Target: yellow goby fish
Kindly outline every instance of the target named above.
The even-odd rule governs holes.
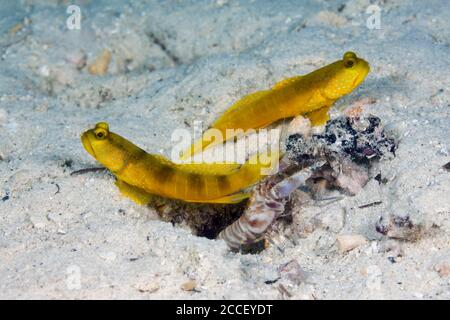
[[[223,134],[224,140],[236,137],[232,135],[226,135],[226,129],[242,130],[263,128],[281,119],[302,115],[309,118],[313,126],[323,125],[329,119],[328,110],[337,99],[353,91],[365,78],[370,70],[369,64],[352,52],[346,52],[342,59],[305,75],[289,78],[277,83],[269,90],[259,91],[246,96],[234,104],[219,118],[212,124],[211,129],[217,129]],[[205,135],[183,152],[180,159],[185,160],[208,147],[216,145],[224,141],[216,141]]]
[[[263,169],[271,166],[262,163],[257,155],[243,164],[176,164],[159,155],[150,154],[119,135],[109,131],[108,123],[100,122],[92,129],[88,130],[82,134],[81,141],[86,151],[104,166],[110,170],[117,179],[116,184],[121,192],[139,204],[145,204],[150,201],[151,195],[155,195],[192,202],[209,203],[236,203],[248,198],[249,194],[241,191],[263,178]]]

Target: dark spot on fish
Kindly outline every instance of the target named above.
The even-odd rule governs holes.
[[[191,190],[191,191],[200,193],[203,191],[205,184],[205,182],[202,176],[198,174],[190,174],[188,178],[188,181],[189,187]]]
[[[157,178],[161,181],[166,181],[171,179],[175,173],[175,170],[172,168],[168,166],[161,166],[155,170],[155,174]]]
[[[225,191],[230,189],[230,184],[229,177],[228,177],[225,175],[219,175],[221,176],[217,176],[217,181],[220,188]]]

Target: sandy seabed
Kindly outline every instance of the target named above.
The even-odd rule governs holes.
[[[165,299],[449,299],[450,241],[450,172],[442,167],[450,161],[450,32],[450,7],[447,1],[373,1],[380,9],[380,29],[373,28],[374,8],[368,0],[332,1],[79,1],[82,17],[80,30],[69,30],[66,24],[67,5],[55,0],[41,1],[24,0],[0,2],[0,299],[92,299],[96,298]],[[358,89],[335,104],[333,117],[363,98],[370,100],[364,110],[381,118],[385,126],[400,142],[395,158],[377,163],[371,170],[372,177],[381,172],[386,182],[381,185],[373,179],[356,196],[325,204],[306,206],[295,211],[294,223],[276,236],[275,243],[259,254],[246,255],[231,253],[224,242],[196,236],[183,224],[174,226],[159,219],[154,208],[141,207],[120,195],[110,174],[100,172],[70,176],[71,171],[98,165],[81,147],[79,134],[99,121],[108,121],[111,128],[150,152],[170,155],[172,131],[177,128],[189,128],[197,119],[209,124],[232,103],[245,94],[267,88],[283,78],[306,73],[338,59],[349,49],[356,52],[371,64],[371,73]],[[422,231],[413,238],[394,239],[377,233],[375,225],[381,216],[407,218]],[[106,48],[112,58],[104,75],[92,75],[88,68]],[[348,253],[339,250],[337,239],[343,235],[358,235],[366,239]],[[282,265],[294,266],[284,273]],[[382,202],[369,208],[364,204]]]

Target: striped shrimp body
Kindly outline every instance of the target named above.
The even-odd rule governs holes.
[[[183,200],[188,202],[221,203],[237,203],[250,196],[242,190],[263,179],[263,168],[269,167],[258,162],[258,156],[244,164],[176,164],[159,155],[149,154],[126,139],[110,131],[108,124],[101,122],[96,127],[85,132],[81,138],[83,145],[87,152],[114,174],[117,179],[116,184],[121,192],[140,204],[148,203],[151,195],[157,195],[169,198]]]
[[[306,169],[287,178],[276,184],[270,181],[261,184],[256,187],[251,196],[248,207],[240,218],[220,232],[218,238],[224,240],[232,251],[239,251],[243,245],[252,244],[262,239],[275,220],[282,215],[285,209],[285,205],[290,194],[300,186],[305,184],[306,180],[311,174],[310,169]]]

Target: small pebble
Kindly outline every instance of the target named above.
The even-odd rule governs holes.
[[[312,129],[310,120],[307,118],[300,115],[296,117],[289,123],[287,131],[288,131],[288,135],[292,135],[297,133],[307,137],[311,134],[311,129]]]
[[[305,282],[307,278],[307,275],[305,271],[304,271],[296,260],[292,260],[282,265],[278,268],[278,271],[279,277],[287,280],[296,285],[300,285],[300,284]]]
[[[114,261],[116,258],[116,253],[112,251],[107,251],[105,252],[100,252],[99,255],[101,258],[107,261]]]
[[[99,55],[93,63],[88,66],[88,72],[93,75],[104,75],[107,73],[110,61],[111,61],[111,54],[109,50],[108,49],[104,49],[101,55]]]
[[[194,291],[196,287],[196,281],[194,280],[190,280],[186,282],[181,285],[181,289],[185,291]]]
[[[442,277],[448,277],[450,274],[450,256],[445,256],[447,257],[442,257],[436,264],[435,262],[433,269]]]
[[[144,282],[139,282],[135,287],[137,290],[144,293],[144,292],[149,293],[153,293],[159,290],[160,288],[160,286],[155,282],[150,281],[146,281]]]
[[[48,65],[42,65],[39,69],[40,74],[44,77],[49,77],[50,75],[50,69]]]
[[[346,235],[341,235],[337,236],[337,242],[338,248],[341,253],[344,253],[352,250],[358,247],[367,243],[367,241],[365,237],[361,235],[357,234],[350,234]]]

